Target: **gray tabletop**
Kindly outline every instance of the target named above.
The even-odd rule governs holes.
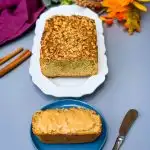
[[[105,28],[105,36],[108,60],[109,72],[108,76],[104,84],[96,90],[96,92],[92,95],[83,97],[84,101],[95,106],[104,116],[108,125],[108,140],[103,150],[109,150],[112,148],[118,133],[119,127],[124,115],[130,108],[134,108],[138,110],[140,115],[127,137],[126,141],[122,147],[122,150],[150,150],[150,144],[149,140],[150,130],[150,81],[150,14],[143,15],[142,26],[142,31],[139,35],[137,32],[134,36],[130,36],[122,31],[122,28],[115,24],[112,28]],[[29,132],[32,114],[43,106],[53,102],[58,98],[44,95],[32,82],[29,73],[29,59],[9,74],[0,79],[0,150],[34,150],[32,142],[30,138],[30,132]],[[31,31],[15,41],[0,48],[0,57],[5,55],[11,51],[18,47],[23,47],[31,49],[34,35],[34,31]]]

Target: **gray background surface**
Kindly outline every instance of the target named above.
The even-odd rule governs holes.
[[[112,28],[105,28],[105,39],[108,59],[109,73],[105,83],[92,95],[83,97],[83,100],[94,106],[102,113],[105,118],[108,125],[108,140],[103,150],[111,150],[117,136],[119,127],[124,115],[130,108],[134,108],[138,110],[140,115],[138,119],[128,135],[126,141],[122,147],[122,150],[150,150],[150,141],[149,137],[150,133],[150,14],[143,15],[142,26],[142,31],[139,35],[137,32],[134,36],[130,36],[122,31],[122,28],[115,24]],[[28,60],[12,72],[0,79],[0,150],[34,150],[30,136],[30,126],[32,114],[37,110],[46,105],[56,100],[54,97],[44,95],[32,82],[29,73],[29,60]],[[22,37],[13,42],[6,45],[0,48],[0,58],[18,47],[22,47],[31,49],[34,35],[34,31],[30,31]]]

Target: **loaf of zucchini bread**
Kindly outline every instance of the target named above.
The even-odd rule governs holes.
[[[41,111],[36,112],[33,116],[32,121],[32,130],[34,134],[38,137],[41,142],[48,143],[82,143],[91,142],[97,139],[97,137],[101,134],[102,128],[101,118],[100,117],[95,111],[87,109],[81,108],[70,108],[66,109],[52,109]]]
[[[94,20],[84,16],[73,15],[75,16],[55,16],[46,20],[46,21],[43,34],[41,39],[40,62],[41,72],[42,72],[44,76],[49,77],[69,77],[67,76],[74,77],[89,76],[94,75],[98,73],[98,55],[97,38],[95,21]]]

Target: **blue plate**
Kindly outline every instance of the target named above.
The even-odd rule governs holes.
[[[99,112],[89,105],[87,103],[76,100],[60,100],[62,101],[57,101],[42,108],[42,110],[58,108],[63,108],[78,107],[82,107],[88,109],[94,110],[95,111],[100,115],[102,119],[102,133],[96,141],[90,143],[76,144],[45,144],[40,142],[36,136],[32,133],[32,128],[31,131],[31,137],[33,142],[35,146],[38,150],[101,150],[103,147],[106,141],[107,137],[107,131],[106,124],[103,117],[102,117]]]

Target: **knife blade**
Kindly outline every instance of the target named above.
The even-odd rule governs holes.
[[[127,134],[133,124],[137,118],[138,116],[138,111],[134,109],[132,109],[128,111],[123,120],[119,130],[119,135],[116,140],[115,144],[112,150],[119,150],[124,141]]]

